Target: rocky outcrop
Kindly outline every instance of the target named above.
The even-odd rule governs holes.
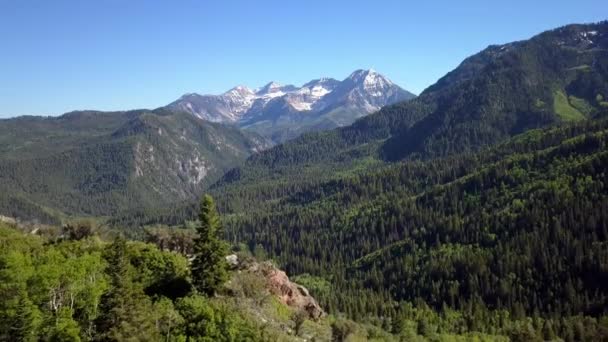
[[[1,215],[0,216],[0,222],[2,222],[10,224],[16,224],[17,222],[14,218]]]
[[[259,263],[253,260],[241,260],[234,254],[226,257],[227,262],[233,269],[237,269],[241,272],[250,272],[259,275],[265,280],[266,288],[271,294],[277,296],[280,301],[288,306],[306,313],[310,319],[317,320],[327,315],[315,299],[310,294],[306,288],[289,280],[289,278],[285,272],[277,268],[270,262]]]
[[[239,263],[239,261],[237,255],[234,254],[226,256],[226,262],[228,263],[229,267],[234,268],[238,267]]]
[[[311,296],[306,288],[290,281],[288,277],[284,271],[278,269],[271,265],[266,264],[265,267],[261,267],[261,271],[267,281],[269,291],[277,296],[281,301],[287,305],[307,312],[310,318],[315,320],[325,316],[324,312],[315,299]]]

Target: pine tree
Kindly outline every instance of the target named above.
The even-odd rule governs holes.
[[[126,255],[127,246],[125,239],[118,237],[112,244],[108,246],[105,257],[108,263],[108,267],[106,271],[110,278],[111,289],[102,297],[100,308],[101,313],[96,322],[98,329],[100,333],[108,333],[111,328],[119,325],[122,317],[128,312],[129,304],[132,293],[132,285],[129,272],[129,261]]]
[[[134,283],[132,279],[130,262],[127,253],[127,241],[119,237],[109,246],[105,257],[108,263],[108,267],[106,271],[109,276],[111,286],[109,290],[102,298],[100,306],[100,315],[96,321],[98,340],[156,340],[160,338],[159,333],[155,326],[152,307],[148,297],[146,297],[140,284]]]
[[[227,244],[221,239],[223,232],[221,222],[212,197],[206,194],[201,201],[200,208],[199,221],[196,228],[198,235],[194,243],[194,248],[195,258],[192,264],[192,273],[194,286],[199,292],[208,296],[212,296],[227,279],[227,264],[225,258],[227,254]]]

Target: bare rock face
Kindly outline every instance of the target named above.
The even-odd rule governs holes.
[[[290,281],[285,272],[276,268],[269,263],[265,263],[260,269],[267,280],[269,291],[277,296],[281,301],[287,305],[307,312],[311,319],[316,320],[324,316],[326,314],[318,304],[316,300],[311,296],[306,288]]]
[[[237,268],[239,264],[238,258],[236,254],[232,254],[225,257],[226,261],[228,264],[230,268]]]
[[[285,272],[277,268],[270,262],[266,262],[260,263],[248,258],[242,260],[233,254],[226,257],[228,263],[232,269],[236,269],[240,272],[249,272],[258,275],[264,279],[266,283],[266,290],[271,294],[277,296],[281,302],[295,309],[306,313],[310,319],[316,320],[327,315],[315,299],[310,294],[306,288],[300,285],[290,281]]]
[[[16,224],[17,222],[14,218],[0,215],[0,222],[2,222],[10,224]]]

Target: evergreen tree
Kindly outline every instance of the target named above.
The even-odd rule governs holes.
[[[210,195],[206,195],[201,199],[199,221],[196,228],[198,235],[194,243],[194,248],[195,258],[192,264],[192,273],[194,286],[199,292],[208,296],[214,295],[217,290],[227,279],[227,264],[225,258],[227,254],[227,245],[221,238],[223,231],[219,215],[212,197]]]
[[[122,238],[117,238],[107,249],[105,257],[108,263],[107,273],[110,278],[111,289],[102,297],[101,306],[101,314],[97,320],[97,326],[100,333],[107,332],[113,327],[119,325],[122,316],[128,313],[128,302],[130,298],[132,285],[130,280],[129,271],[129,262],[126,253],[126,241]]]
[[[127,244],[123,238],[118,238],[109,246],[106,258],[109,265],[107,271],[110,278],[111,289],[102,297],[101,308],[101,313],[97,320],[98,339],[115,341],[130,340],[158,340],[160,337],[154,323],[152,304],[139,284],[133,282],[130,262],[127,253]]]

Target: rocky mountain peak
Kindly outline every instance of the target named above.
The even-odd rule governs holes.
[[[316,79],[308,82],[303,85],[302,88],[311,88],[317,86],[330,86],[328,87],[333,88],[339,83],[341,83],[337,80],[332,78],[324,77],[322,78]]]
[[[265,95],[273,93],[277,93],[282,91],[284,87],[283,85],[277,82],[273,81],[271,81],[262,87],[256,90],[256,94],[259,95]]]
[[[245,97],[249,96],[253,96],[255,93],[253,90],[247,87],[242,85],[239,85],[235,87],[223,94],[226,95],[236,95]]]
[[[360,69],[352,73],[348,78],[350,80],[356,84],[367,88],[388,87],[392,86],[395,84],[385,76],[372,69],[364,70]]]

